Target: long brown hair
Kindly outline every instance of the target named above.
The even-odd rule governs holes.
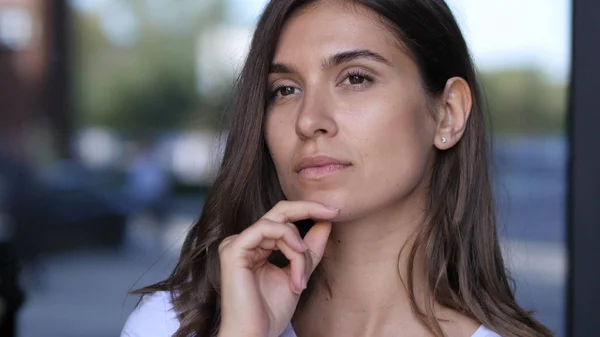
[[[461,77],[467,81],[472,91],[473,107],[463,138],[452,149],[437,152],[429,185],[427,217],[420,229],[410,253],[407,284],[413,309],[426,327],[439,336],[444,336],[434,313],[434,304],[438,303],[472,318],[506,337],[553,336],[549,331],[516,303],[505,268],[497,234],[493,195],[488,169],[487,142],[485,135],[483,105],[472,61],[465,41],[451,11],[443,0],[354,0],[349,2],[369,9],[378,14],[397,36],[419,68],[425,90],[431,98],[441,95],[449,78]],[[257,220],[284,197],[265,141],[263,128],[267,101],[267,77],[280,32],[290,15],[298,9],[314,1],[298,0],[272,0],[266,7],[258,23],[246,62],[234,88],[233,112],[223,160],[217,177],[208,195],[200,219],[190,230],[184,242],[179,261],[169,278],[138,292],[170,291],[174,298],[174,306],[181,324],[175,337],[200,336],[217,336],[220,320],[219,293],[220,289],[218,245],[225,237],[239,233]],[[414,268],[418,257],[423,259],[427,284],[425,291],[425,305],[419,305],[414,291]],[[284,261],[274,259],[273,263],[283,266]],[[310,284],[303,297],[310,296]]]

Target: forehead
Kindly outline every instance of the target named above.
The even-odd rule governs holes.
[[[370,10],[360,5],[337,1],[323,1],[312,4],[300,9],[289,18],[281,32],[274,59],[276,62],[300,58],[309,60],[314,57],[319,59],[343,50],[358,49],[367,49],[374,50],[391,58],[389,54],[400,51],[401,44],[395,34],[382,18]]]

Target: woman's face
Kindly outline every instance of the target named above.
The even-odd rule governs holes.
[[[288,200],[312,200],[341,210],[339,221],[354,219],[423,194],[422,184],[433,154],[436,123],[428,109],[427,99],[416,65],[402,49],[395,35],[374,14],[362,9],[327,2],[309,7],[291,17],[282,31],[272,63],[269,84],[272,94],[267,113],[265,137],[276,168],[281,187]]]

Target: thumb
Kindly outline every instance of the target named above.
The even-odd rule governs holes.
[[[314,224],[305,236],[303,240],[307,247],[310,254],[310,259],[309,266],[307,266],[308,275],[312,274],[316,267],[320,262],[323,256],[328,239],[331,232],[332,227],[332,223],[328,221],[321,221]]]

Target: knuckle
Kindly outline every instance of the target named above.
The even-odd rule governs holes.
[[[259,219],[255,224],[255,226],[259,227],[263,227],[268,226],[272,223],[272,220],[262,217],[264,218]]]
[[[273,222],[269,219],[265,218],[262,218],[256,222],[252,227],[262,232],[263,232],[266,230],[267,230],[273,226]]]
[[[237,236],[238,235],[235,235],[227,237],[219,244],[218,249],[219,255],[221,255],[222,256],[228,249],[231,245],[230,244]]]
[[[300,235],[299,230],[295,224],[290,222],[287,222],[286,224],[293,233],[298,235],[299,237]]]
[[[286,200],[281,200],[274,206],[277,207],[284,207],[290,204],[290,201]]]

